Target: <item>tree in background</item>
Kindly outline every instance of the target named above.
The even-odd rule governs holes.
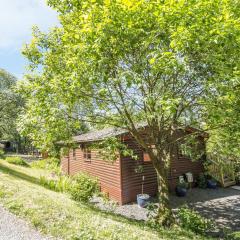
[[[16,85],[17,80],[14,76],[2,69],[0,69],[0,139],[9,140],[16,142],[19,147],[21,144],[21,138],[17,130],[16,122],[18,115],[20,112],[23,106],[23,101],[20,95],[15,92],[14,89]]]
[[[240,117],[240,78],[238,77],[229,81],[228,81],[223,85],[221,85],[215,93],[215,96],[208,108],[209,113],[208,114],[207,123],[210,129],[210,137],[208,143],[208,152],[211,153],[212,157],[216,156],[217,158],[222,160],[227,159],[233,161],[238,164],[238,168],[240,168]]]
[[[212,126],[208,118],[216,119],[213,114],[215,110],[209,111],[212,102],[217,102],[221,89],[231,81],[229,92],[239,79],[239,50],[240,36],[239,13],[240,2],[232,0],[227,1],[215,0],[176,1],[166,0],[130,0],[103,1],[48,0],[49,5],[58,11],[61,25],[46,34],[35,28],[32,42],[26,46],[23,52],[30,62],[29,66],[32,71],[32,77],[27,78],[23,83],[23,88],[28,92],[27,105],[25,119],[33,121],[31,126],[38,132],[42,130],[44,136],[42,141],[50,136],[49,132],[54,131],[53,135],[59,136],[70,137],[72,127],[80,122],[87,122],[100,126],[115,126],[128,130],[136,140],[148,153],[157,173],[159,190],[159,211],[156,219],[159,224],[166,226],[172,225],[173,217],[169,202],[169,194],[167,178],[170,162],[173,153],[173,147],[177,140],[175,135],[177,127],[200,126],[207,128]],[[77,118],[78,122],[65,122],[62,126],[58,119],[58,114],[63,117]],[[143,137],[138,123],[144,123],[148,132],[148,142]],[[56,131],[47,125],[52,121],[56,123]],[[37,129],[40,122],[42,129]]]
[[[32,141],[33,146],[42,152],[46,152],[53,156],[58,156],[60,148],[59,141],[65,141],[71,143],[70,139],[73,135],[78,134],[87,130],[87,126],[83,123],[80,122],[77,116],[79,108],[70,106],[70,102],[66,105],[61,103],[55,95],[51,85],[52,83],[43,78],[35,76],[26,76],[25,81],[19,81],[18,86],[18,91],[25,100],[25,107],[18,119],[18,129],[22,136],[25,136]]]

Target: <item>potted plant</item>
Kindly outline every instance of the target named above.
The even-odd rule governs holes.
[[[211,178],[209,179],[207,179],[207,187],[211,189],[216,189],[217,187],[217,181],[215,179]]]
[[[143,207],[147,206],[148,202],[149,204],[150,196],[148,194],[144,194],[143,192],[144,184],[145,177],[143,175],[142,178],[142,193],[137,195],[137,203],[139,207],[143,208]]]
[[[188,183],[184,180],[180,181],[179,181],[176,187],[175,192],[176,190],[176,195],[180,197],[182,197],[186,196],[187,193]]]

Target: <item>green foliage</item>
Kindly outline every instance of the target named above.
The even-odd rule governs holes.
[[[180,125],[183,129],[190,125],[214,129],[226,123],[223,117],[218,121],[221,110],[228,112],[227,119],[231,119],[231,112],[239,113],[239,92],[234,95],[234,89],[239,89],[240,56],[240,24],[240,1],[209,0],[175,1],[169,0],[95,1],[89,0],[81,1],[71,0],[67,1],[49,0],[48,4],[59,13],[60,25],[47,33],[43,33],[34,27],[32,42],[23,49],[23,53],[29,61],[30,72],[25,78],[20,88],[26,97],[26,110],[22,116],[21,129],[42,148],[50,149],[53,144],[60,140],[66,140],[81,129],[83,122],[90,123],[94,126],[116,126],[128,131],[141,147],[148,150],[155,163],[156,169],[163,167],[167,172],[169,164],[171,148],[174,141],[173,131]],[[148,141],[141,135],[143,128],[142,122],[146,124]],[[235,127],[240,126],[238,117],[234,113]],[[232,101],[236,110],[232,110]],[[40,69],[39,75],[35,73]],[[219,107],[223,103],[224,108]]]
[[[182,154],[189,157],[191,160],[196,161],[202,158],[202,157],[205,153],[205,149],[204,148],[201,144],[202,144],[198,137],[195,136],[195,135],[191,135],[184,138],[184,142],[181,142],[179,145],[179,149]],[[198,134],[198,132],[195,133]]]
[[[240,232],[234,232],[229,234],[223,239],[228,240],[240,240]]]
[[[27,167],[29,167],[29,164],[24,160],[20,157],[16,156],[7,156],[9,157],[5,157],[7,158],[5,159],[8,163],[22,166]]]
[[[5,154],[4,150],[0,148],[0,159],[5,159]]]
[[[207,186],[207,178],[205,174],[201,173],[197,178],[197,186],[200,188],[206,188]]]
[[[66,176],[63,176],[57,177],[54,179],[50,179],[44,176],[40,176],[40,177],[39,181],[41,185],[51,190],[58,192],[66,192],[70,189],[71,183],[71,178]]]
[[[77,201],[88,202],[94,195],[99,193],[99,184],[97,179],[90,176],[84,173],[80,173],[74,177],[73,180],[73,181],[69,190],[70,193],[72,198],[73,199]]]
[[[21,134],[29,138],[37,149],[51,153],[52,156],[59,156],[60,147],[59,142],[63,140],[66,144],[71,143],[70,138],[75,134],[83,132],[87,130],[86,124],[82,123],[82,121],[72,116],[77,114],[78,108],[70,104],[66,106],[55,96],[45,89],[43,86],[46,86],[43,78],[37,76],[31,77],[29,76],[23,81],[18,82],[17,90],[25,100],[26,104],[24,109],[18,119],[18,129]],[[35,84],[31,83],[35,82]]]
[[[159,225],[157,221],[156,222],[156,218],[158,210],[158,206],[156,204],[149,202],[146,207],[148,211],[147,214],[148,219],[147,220],[147,224],[156,229],[159,228]]]
[[[143,164],[137,164],[134,170],[136,173],[143,173],[144,172],[144,168]]]
[[[183,188],[187,189],[189,185],[186,181],[181,181],[183,182],[178,182],[177,186],[181,188]]]
[[[5,197],[6,193],[4,187],[1,186],[0,191],[0,198],[1,198]]]
[[[179,239],[186,240],[190,239],[199,240],[210,240],[211,238],[200,236],[189,231],[178,227],[170,229],[158,228],[157,230],[149,227],[142,221],[131,220],[112,213],[101,211],[85,204],[78,203],[70,199],[68,194],[63,194],[58,192],[50,191],[29,180],[32,176],[37,177],[44,172],[40,169],[21,168],[14,165],[10,165],[11,171],[8,169],[5,173],[1,167],[6,163],[1,160],[0,171],[1,169],[0,186],[0,190],[4,190],[4,197],[0,197],[0,204],[7,209],[14,208],[16,214],[38,228],[42,233],[57,239],[69,240],[76,236],[82,240],[85,236],[87,240],[91,239],[108,240],[157,240],[162,239],[166,240]],[[12,173],[17,170],[23,175],[27,175],[28,177],[22,178],[20,174],[16,176]]]
[[[239,184],[240,184],[240,172],[237,172],[236,175],[236,183]]]
[[[97,149],[100,156],[105,160],[111,162],[115,162],[119,157],[121,155],[125,157],[130,156],[134,159],[136,160],[138,159],[137,155],[134,154],[133,150],[128,148],[125,144],[120,141],[119,138],[113,137],[109,137],[98,143],[91,145],[92,148],[96,148]]]
[[[207,219],[202,217],[196,211],[192,210],[187,207],[183,207],[181,208],[180,208],[177,214],[181,226],[186,229],[190,230],[198,234],[206,234],[207,232],[212,230],[214,226],[213,221]]]
[[[59,168],[60,162],[61,161],[57,158],[55,158],[51,157],[53,158],[49,158],[36,161],[32,162],[31,165],[32,168],[41,169],[52,170],[56,173],[59,173],[60,171],[60,166]]]
[[[17,79],[12,75],[6,71],[0,68],[0,117],[1,115],[0,122],[0,138],[3,139],[11,139],[18,140],[19,136],[17,129],[16,123],[17,117],[23,106],[23,101],[20,95],[15,92],[14,89],[16,85]]]

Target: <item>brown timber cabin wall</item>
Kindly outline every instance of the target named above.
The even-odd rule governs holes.
[[[108,194],[110,198],[122,204],[121,190],[120,171],[120,162],[118,158],[113,164],[105,161],[100,157],[97,151],[91,150],[91,161],[86,161],[83,150],[80,147],[75,150],[75,158],[73,155],[73,150],[70,150],[69,155],[62,158],[61,163],[61,167],[64,172],[70,175],[76,174],[80,172],[85,172],[93,176],[97,177],[100,183],[101,191],[102,191]]]
[[[68,156],[63,157],[61,163],[62,170],[66,173],[73,175],[81,171],[86,172],[93,176],[95,176],[99,179],[102,191],[107,193],[110,198],[121,204],[123,204],[136,201],[136,195],[141,193],[142,176],[145,175],[144,188],[144,193],[154,196],[157,192],[157,178],[155,170],[151,162],[143,162],[143,150],[131,135],[126,134],[121,137],[128,147],[133,150],[136,155],[138,155],[139,160],[137,161],[129,157],[125,157],[121,156],[114,164],[103,161],[95,149],[91,151],[91,161],[85,161],[83,154],[84,154],[81,148],[77,148],[75,151],[75,159],[73,156],[73,150],[70,151]],[[178,181],[178,177],[183,174],[189,172],[193,173],[194,179],[202,172],[204,171],[203,165],[201,161],[193,162],[187,157],[180,154],[179,155],[178,146],[176,145],[174,157],[171,161],[171,165],[168,178],[170,190],[174,190]],[[143,163],[144,173],[136,173],[135,169],[138,163]],[[199,137],[199,141],[201,142],[204,148],[204,138]]]
[[[145,178],[144,183],[144,192],[152,196],[156,195],[157,191],[157,177],[156,172],[151,162],[144,162],[143,157],[144,151],[130,135],[126,136],[128,137],[123,138],[125,143],[127,144],[130,149],[132,149],[139,159],[138,162],[130,157],[121,157],[120,162],[121,160],[122,184],[122,204],[131,202],[136,201],[136,195],[142,192],[142,176],[146,177]],[[174,157],[175,158],[171,159],[171,164],[168,179],[170,191],[174,191],[178,181],[178,177],[190,171],[193,175],[194,179],[201,173],[204,171],[203,162],[199,161],[194,162],[189,158],[180,154],[176,144]],[[143,164],[143,173],[136,173],[135,170],[137,164]],[[199,137],[199,141],[201,142],[201,146],[204,147],[204,139],[201,137]]]

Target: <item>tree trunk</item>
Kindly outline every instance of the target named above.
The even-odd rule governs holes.
[[[156,222],[160,225],[166,227],[170,227],[174,222],[174,218],[171,207],[170,208],[169,195],[169,190],[167,176],[166,168],[163,166],[159,164],[156,164],[160,166],[156,166],[155,168],[157,173],[158,189],[158,193],[159,203],[158,212],[156,218]]]

